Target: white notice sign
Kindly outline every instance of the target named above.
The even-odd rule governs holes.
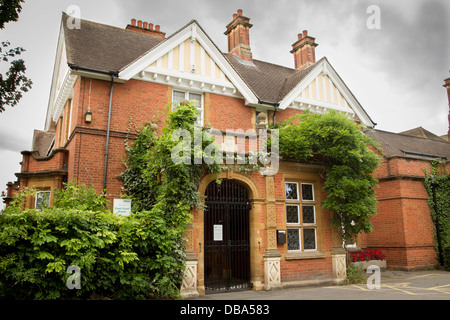
[[[113,204],[113,213],[116,214],[124,216],[127,216],[131,214],[131,199],[114,199]]]
[[[223,241],[223,226],[221,225],[214,225],[214,241]]]

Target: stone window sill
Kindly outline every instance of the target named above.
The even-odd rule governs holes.
[[[312,259],[325,258],[326,256],[324,253],[316,251],[312,252],[288,252],[285,257],[286,260],[293,260],[308,259]]]

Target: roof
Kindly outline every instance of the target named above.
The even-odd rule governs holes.
[[[86,20],[80,19],[81,29],[69,29],[66,22],[69,16],[64,12],[62,18],[64,31],[68,65],[111,72],[118,72],[126,67],[163,42],[174,36],[178,31],[165,39],[150,35]],[[239,75],[260,100],[269,103],[277,103],[304,78],[313,67],[318,64],[321,60],[306,69],[298,71],[294,69],[254,59],[250,64],[241,62],[236,56],[226,53],[222,53]]]
[[[306,69],[298,71],[294,69],[254,59],[251,63],[241,61],[238,57],[230,54],[225,54],[226,58],[248,85],[255,93],[261,101],[272,103],[277,103],[299,83],[309,72],[313,67],[322,61],[322,59]]]
[[[381,151],[386,158],[399,157],[413,158],[417,159],[428,160],[435,158],[446,158],[446,160],[450,160],[450,143],[442,139],[438,140],[408,135],[400,133],[395,133],[378,130],[366,131],[366,136],[367,135],[380,144]]]
[[[419,137],[426,138],[439,141],[443,140],[442,138],[427,130],[421,127],[417,127],[417,128],[412,129],[402,132],[401,133],[401,134]]]
[[[80,28],[69,29],[66,22],[69,17],[65,12],[62,16],[62,25],[64,29],[65,40],[68,64],[88,68],[96,69],[104,71],[117,72],[125,66],[131,63],[164,40],[161,38],[129,30],[80,19]]]
[[[39,157],[43,157],[46,156],[49,150],[55,136],[54,132],[43,131],[39,130],[34,130],[34,133],[32,145],[32,151],[37,152]]]
[[[368,119],[367,123],[375,124],[350,91],[325,57],[305,69],[299,70],[254,59],[250,62],[241,60],[237,57],[228,53],[223,53],[209,37],[196,20],[192,20],[182,28],[166,38],[157,37],[150,34],[137,32],[81,19],[81,29],[70,29],[65,21],[70,17],[63,12],[62,22],[66,47],[68,64],[74,69],[79,67],[120,74],[124,73],[134,65],[141,65],[147,57],[158,48],[164,48],[180,33],[195,23],[203,32],[224,60],[237,75],[239,79],[255,97],[258,101],[253,103],[275,105],[279,105],[287,101],[286,98],[294,93],[302,81],[326,64],[336,76],[348,93],[348,97],[354,99],[355,108],[359,110],[359,116]]]

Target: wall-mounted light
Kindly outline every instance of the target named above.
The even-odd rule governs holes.
[[[91,123],[92,121],[92,112],[88,110],[85,115],[85,123]]]

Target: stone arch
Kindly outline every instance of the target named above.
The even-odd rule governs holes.
[[[261,189],[264,186],[259,186],[253,177],[243,174],[229,171],[219,173],[206,175],[202,180],[199,186],[198,191],[203,198],[203,204],[205,203],[205,199],[204,195],[209,184],[216,180],[220,179],[233,180],[237,182],[246,189],[251,207],[249,214],[250,232],[250,280],[254,289],[259,290],[263,288],[264,270],[260,267],[263,260],[263,256],[264,236],[264,225],[261,221],[261,216],[264,216],[263,199],[261,199],[263,192]],[[193,243],[192,247],[198,262],[197,266],[197,290],[200,295],[205,295],[204,274],[204,245],[203,241],[204,233],[204,210],[200,208],[193,212],[194,217],[192,227]]]

